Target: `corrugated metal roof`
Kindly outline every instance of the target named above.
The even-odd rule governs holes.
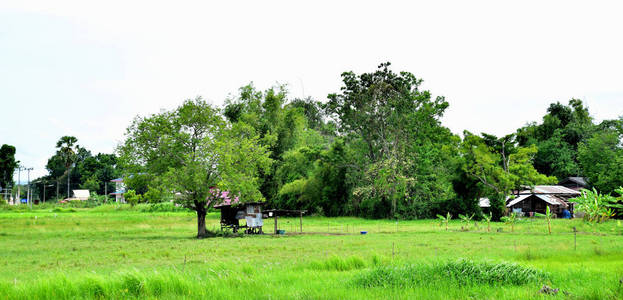
[[[573,195],[580,195],[581,193],[572,189],[563,186],[555,185],[538,185],[533,187],[535,188],[531,191],[529,190],[521,191],[520,194],[532,194],[530,193],[539,194],[550,194]]]
[[[530,194],[526,195],[521,195],[514,199],[506,205],[508,206],[506,207],[510,207],[522,201],[532,195],[533,194]]]
[[[511,207],[524,200],[533,195],[548,203],[552,205],[559,205],[564,207],[568,207],[568,204],[563,200],[553,195],[537,194],[527,194],[525,195],[521,195],[513,200],[507,204],[507,207]]]
[[[549,195],[547,195],[535,194],[535,196],[539,198],[552,205],[560,205],[560,203],[553,197]]]

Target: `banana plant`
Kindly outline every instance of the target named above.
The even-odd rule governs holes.
[[[508,216],[502,217],[501,220],[506,224],[510,225],[511,227],[511,232],[514,232],[514,226],[517,221],[517,214],[514,212]]]
[[[551,236],[551,219],[553,218],[553,214],[552,214],[549,206],[546,207],[546,212],[545,214],[537,213],[534,215],[539,217],[543,217],[546,219],[548,226],[548,231]]]
[[[437,216],[440,221],[440,226],[442,226],[445,222],[446,231],[448,231],[448,225],[449,221],[451,218],[452,217],[449,211],[445,217],[439,214],[437,214]]]
[[[594,189],[592,191],[585,189],[581,191],[581,196],[573,199],[570,201],[577,203],[576,209],[585,213],[584,219],[589,222],[598,223],[604,222],[616,215],[615,209],[623,209],[623,205],[619,204],[617,199],[609,195],[600,194],[599,192]]]
[[[553,216],[553,214],[551,212],[549,205],[546,208],[546,212],[545,216],[547,221],[548,227],[548,232],[550,236],[551,234],[551,220]]]
[[[474,216],[474,214],[471,215],[471,216],[459,214],[459,218],[460,218],[462,223],[465,223],[465,229],[468,230],[469,230],[469,225]]]
[[[490,211],[488,215],[483,214],[482,217],[486,222],[487,224],[487,232],[490,232],[490,223],[492,219],[492,214]]]

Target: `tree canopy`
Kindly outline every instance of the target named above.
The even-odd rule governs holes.
[[[13,177],[14,170],[18,167],[18,163],[15,159],[15,155],[16,151],[15,147],[7,144],[3,144],[0,148],[0,187],[4,189],[14,186]]]
[[[169,192],[177,194],[175,201],[197,212],[198,222],[198,237],[206,236],[205,217],[208,209],[220,201],[220,193],[213,193],[214,190],[226,191],[245,202],[263,201],[264,197],[259,191],[259,172],[269,170],[271,162],[267,148],[259,143],[260,137],[253,127],[242,122],[227,124],[217,109],[200,98],[192,100],[188,100],[173,111],[167,111],[146,117],[137,117],[127,131],[125,142],[118,149],[120,158],[126,169],[153,175],[156,183],[166,186]]]
[[[498,219],[504,213],[506,200],[516,191],[540,184],[554,184],[570,176],[586,177],[589,185],[604,194],[610,194],[623,184],[623,118],[596,123],[582,100],[572,99],[566,104],[555,102],[546,107],[540,122],[531,122],[511,133],[499,137],[491,134],[464,132],[460,135],[453,133],[440,122],[449,105],[445,98],[422,88],[422,80],[409,72],[393,72],[390,63],[381,63],[375,71],[361,73],[343,72],[341,90],[329,94],[327,102],[309,98],[291,98],[285,85],[277,85],[260,91],[251,82],[226,99],[223,106],[214,106],[199,98],[185,101],[175,109],[135,118],[127,129],[124,140],[114,154],[93,154],[80,146],[74,137],[66,136],[58,141],[56,154],[48,160],[49,182],[68,178],[78,186],[103,193],[110,179],[122,175],[138,201],[154,202],[172,200],[198,212],[198,236],[205,235],[204,214],[220,200],[218,191],[228,191],[243,201],[266,201],[268,207],[286,209],[304,209],[311,213],[330,216],[351,215],[373,218],[429,218],[438,215],[481,215],[478,198],[489,197],[493,218]]]

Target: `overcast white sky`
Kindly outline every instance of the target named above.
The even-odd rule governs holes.
[[[618,1],[384,1],[214,1],[166,1],[166,5],[156,1],[4,1],[0,2],[0,141],[17,147],[17,158],[26,166],[35,168],[31,178],[46,174],[45,163],[54,152],[55,143],[62,135],[75,135],[82,146],[94,152],[112,152],[133,117],[175,107],[185,99],[200,95],[218,105],[239,87],[252,81],[262,90],[278,82],[288,84],[291,97],[310,96],[324,101],[328,93],[339,91],[341,71],[351,70],[359,73],[373,71],[380,62],[391,61],[395,71],[406,70],[425,80],[424,87],[436,95],[444,95],[451,105],[443,121],[454,132],[470,131],[506,134],[530,121],[540,121],[549,103],[559,101],[566,103],[572,96],[584,100],[597,120],[616,118],[623,113],[623,5]]]

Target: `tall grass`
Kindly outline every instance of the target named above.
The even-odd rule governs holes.
[[[357,256],[352,256],[344,258],[339,257],[335,255],[326,260],[311,262],[311,269],[317,270],[334,271],[345,271],[359,269],[366,267],[366,263],[361,257]]]
[[[397,231],[395,221],[342,218],[304,217],[304,234],[248,236],[244,238],[225,238],[195,239],[197,217],[191,212],[144,212],[137,206],[107,204],[93,209],[78,208],[56,211],[52,208],[20,212],[0,210],[0,299],[89,299],[106,298],[121,299],[144,298],[230,299],[234,298],[265,299],[460,299],[468,298],[509,299],[538,298],[540,285],[544,284],[567,291],[579,299],[597,296],[607,299],[622,299],[618,281],[623,277],[623,241],[620,236],[621,226],[615,221],[589,225],[580,220],[552,220],[552,236],[546,235],[544,219],[523,220],[516,225],[515,232],[487,232],[486,228],[460,232],[460,222],[451,220],[448,232],[432,220],[400,221]],[[219,229],[219,213],[210,213],[207,219],[208,229]],[[279,218],[282,226],[299,225],[299,218]],[[573,226],[578,228],[578,247],[574,249]],[[265,221],[266,232],[272,231],[273,219]],[[534,269],[536,280],[527,279]],[[332,234],[325,234],[330,221]],[[361,230],[369,231],[366,235],[357,234]],[[480,263],[489,261],[509,263]],[[461,257],[473,260],[462,262]]]
[[[178,272],[150,273],[146,274],[135,271],[115,274],[108,276],[89,275],[81,278],[70,278],[63,274],[59,274],[40,280],[28,285],[22,285],[12,286],[8,284],[0,285],[0,296],[11,299],[95,299],[114,298],[118,299],[193,295],[197,296],[205,295],[202,282]]]
[[[415,286],[422,286],[439,284],[452,285],[458,287],[472,285],[521,285],[547,279],[545,273],[534,268],[522,266],[512,263],[502,263],[474,262],[470,260],[459,260],[442,263],[426,264],[412,264],[381,266],[363,273],[355,279],[356,285],[364,287],[390,287],[409,288]]]

